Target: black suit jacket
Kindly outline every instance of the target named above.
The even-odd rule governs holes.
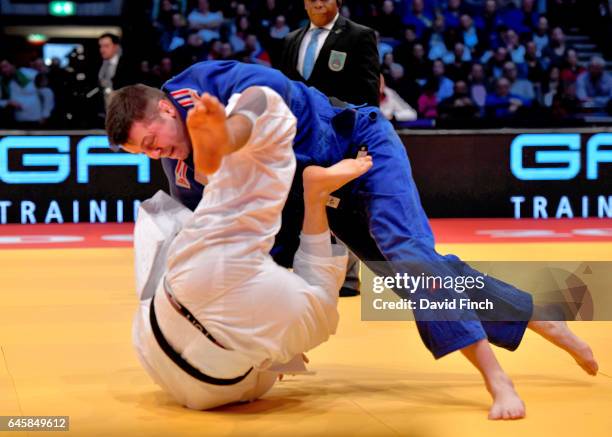
[[[321,49],[310,78],[306,81],[297,69],[300,45],[309,28],[310,24],[289,34],[284,40],[283,53],[279,68],[291,79],[304,82],[309,86],[313,86],[328,96],[337,98],[344,101],[356,104],[366,103],[375,106],[379,105],[379,76],[380,66],[377,45],[374,30],[358,24],[339,16],[335,24]]]

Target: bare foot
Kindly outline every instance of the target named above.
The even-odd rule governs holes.
[[[367,172],[372,166],[372,160],[371,155],[354,159],[345,159],[327,168],[316,166],[310,166],[305,169],[303,173],[304,192],[305,198],[315,199],[316,198],[327,200],[328,195],[335,191],[347,183]]]
[[[232,143],[232,135],[228,129],[226,116],[224,107],[217,98],[205,92],[201,97],[192,91],[191,95],[194,106],[187,114],[186,125],[192,142],[194,157],[194,164],[197,171],[205,175],[209,175],[215,172],[219,167],[224,154],[228,153]]]
[[[487,381],[487,388],[494,400],[493,404],[489,411],[488,419],[493,420],[514,420],[524,418],[526,414],[525,405],[515,390],[512,381],[504,374]]]
[[[569,328],[565,321],[530,321],[528,327],[554,344],[567,351],[584,370],[589,374],[595,376],[598,371],[598,364],[589,345],[581,339],[576,336]]]

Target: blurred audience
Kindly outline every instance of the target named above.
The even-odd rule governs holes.
[[[599,1],[600,14],[591,22],[583,20],[583,8],[574,0],[380,0],[373,2],[360,0],[337,2],[339,15],[376,29],[380,70],[386,82],[380,93],[381,104],[396,122],[409,122],[417,107],[419,117],[448,121],[473,119],[485,126],[497,120],[509,125],[538,119],[552,121],[578,121],[588,115],[611,112],[612,79],[600,52],[610,57],[610,50],[601,37],[610,30],[594,31],[591,27],[611,28],[609,7]],[[195,63],[206,60],[234,60],[276,67],[281,65],[283,40],[290,32],[308,24],[303,3],[283,0],[222,1],[218,0],[151,0],[149,8],[143,15],[146,26],[136,34],[126,32],[126,58],[119,37],[107,32],[98,39],[99,64],[89,50],[76,49],[69,55],[67,68],[59,58],[42,60],[40,52],[29,57],[4,45],[0,51],[0,123],[4,126],[59,126],[99,127],[104,110],[103,100],[112,90],[136,81],[159,87],[169,78]],[[573,35],[591,33],[597,47],[589,47]],[[95,117],[86,114],[93,100],[98,100]],[[355,57],[349,53],[346,61],[348,65]],[[402,112],[405,103],[412,112]]]

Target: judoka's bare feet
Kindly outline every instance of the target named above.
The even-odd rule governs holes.
[[[303,173],[303,179],[305,200],[310,201],[314,201],[318,200],[327,201],[329,194],[335,191],[347,183],[367,172],[372,166],[372,160],[371,155],[354,159],[345,159],[327,168],[316,166],[310,166],[305,169]]]
[[[565,321],[530,321],[528,327],[554,344],[567,351],[584,370],[589,374],[595,376],[598,371],[598,364],[589,345],[572,332]]]
[[[493,397],[494,402],[489,411],[488,419],[492,420],[514,420],[524,418],[526,413],[524,404],[515,390],[512,382],[508,376],[502,372],[502,373],[486,380],[487,389]]]

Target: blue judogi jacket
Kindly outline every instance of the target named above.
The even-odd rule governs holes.
[[[333,106],[327,97],[314,88],[308,87],[302,83],[290,80],[277,70],[257,65],[245,64],[234,61],[205,61],[194,65],[165,83],[162,88],[178,109],[184,121],[188,111],[192,106],[189,90],[194,90],[199,94],[206,92],[218,98],[222,104],[226,105],[233,94],[239,93],[252,86],[266,86],[277,92],[283,99],[297,119],[297,131],[294,143],[294,150],[298,164],[297,174],[301,175],[300,169],[312,164],[328,166],[344,156],[349,143],[354,123],[354,118],[350,109],[342,110]],[[191,157],[183,163],[170,159],[162,159],[162,165],[170,183],[171,194],[191,209],[195,209],[201,198],[203,186],[194,180],[193,163]],[[333,120],[335,130],[331,129],[329,122]]]

